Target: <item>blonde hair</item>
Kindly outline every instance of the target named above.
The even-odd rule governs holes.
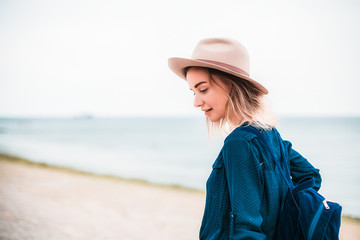
[[[208,132],[215,132],[219,133],[221,129],[226,133],[230,132],[235,128],[243,124],[250,125],[267,130],[271,129],[277,125],[278,120],[270,111],[264,102],[264,94],[254,85],[250,82],[241,78],[215,69],[199,67],[193,67],[196,68],[208,69],[210,82],[219,85],[213,76],[217,76],[219,80],[231,89],[228,92],[228,100],[225,107],[225,116],[215,122],[211,122],[207,117],[207,122]],[[235,118],[241,121],[236,125],[231,125],[230,119]],[[185,74],[192,67],[190,67],[185,70]]]

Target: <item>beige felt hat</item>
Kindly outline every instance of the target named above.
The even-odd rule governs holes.
[[[190,59],[182,58],[169,58],[168,65],[173,72],[182,78],[186,80],[185,73],[185,68],[193,66],[212,68],[234,75],[249,81],[257,87],[264,94],[268,93],[267,89],[259,83],[250,78],[249,75],[250,70],[249,55],[245,47],[239,42],[235,40],[226,38],[208,38],[200,41],[195,48]]]

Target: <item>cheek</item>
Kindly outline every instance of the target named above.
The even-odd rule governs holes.
[[[226,105],[227,103],[227,99],[223,99],[221,107],[222,113],[225,114]]]
[[[216,109],[221,110],[221,111],[225,109],[228,99],[227,95],[223,90],[219,88],[215,88],[214,91],[209,92],[208,94],[204,96],[204,101],[209,105],[216,108]]]
[[[226,106],[228,99],[227,101],[227,96],[224,94],[219,94],[218,98],[217,96],[218,102],[217,100],[218,107],[219,107],[224,110]]]

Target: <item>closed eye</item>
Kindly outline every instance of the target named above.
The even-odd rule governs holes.
[[[199,92],[204,93],[209,89],[202,89],[204,90],[200,90]],[[193,94],[194,95],[196,95],[194,91]]]

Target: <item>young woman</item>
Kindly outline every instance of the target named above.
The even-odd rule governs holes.
[[[200,239],[272,239],[275,233],[276,225],[282,202],[288,189],[267,148],[255,134],[240,130],[244,126],[248,126],[262,133],[271,146],[276,158],[281,159],[280,143],[284,145],[292,179],[295,184],[308,177],[315,177],[315,190],[320,188],[321,178],[318,171],[309,162],[293,149],[290,142],[281,140],[275,127],[276,122],[263,103],[263,96],[269,92],[261,84],[249,77],[249,57],[247,51],[243,45],[232,39],[216,39],[202,39],[196,47],[190,59],[178,58],[169,58],[169,68],[186,81],[195,95],[194,106],[199,108],[206,114],[208,126],[212,129],[223,129],[227,127],[231,132],[226,138],[220,153],[214,163],[212,172],[207,182],[207,189],[206,204],[200,232]]]

